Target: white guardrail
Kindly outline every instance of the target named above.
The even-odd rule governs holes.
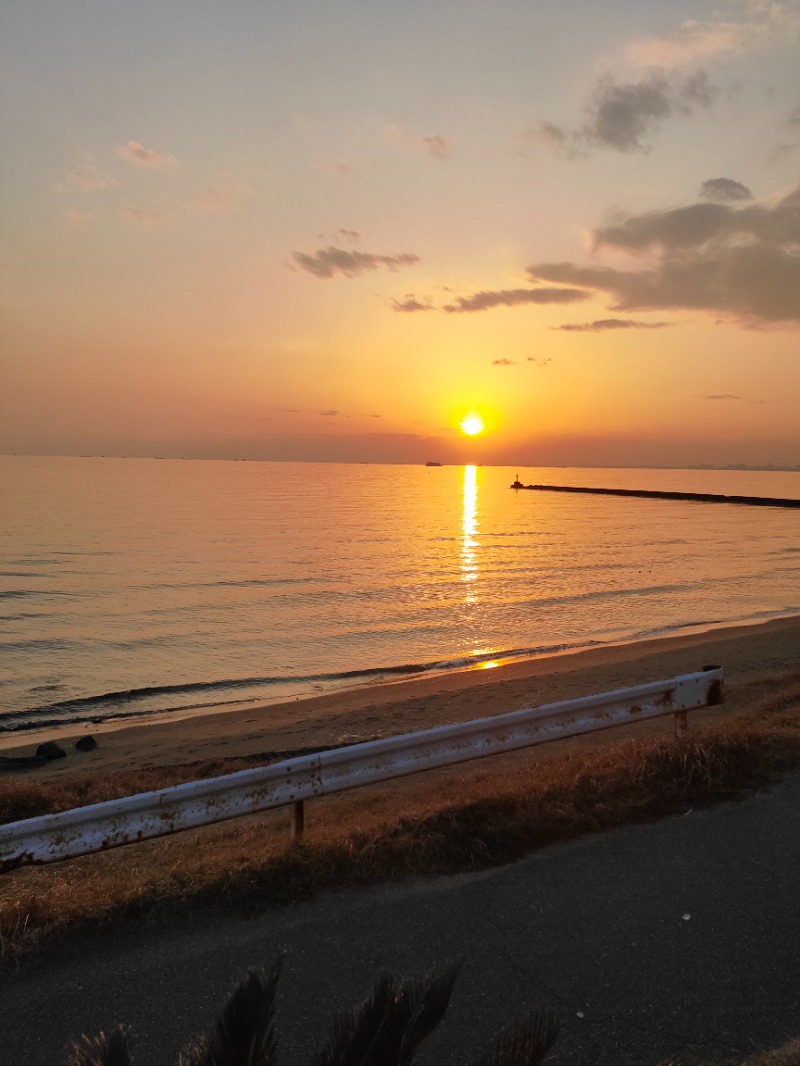
[[[710,667],[702,672],[595,695],[348,746],[208,779],[199,780],[0,826],[0,873],[30,863],[41,864],[95,852],[282,806],[292,805],[292,836],[303,835],[303,801],[362,786],[593,731],[674,713],[676,736],[686,733],[686,711],[723,703],[723,669]]]

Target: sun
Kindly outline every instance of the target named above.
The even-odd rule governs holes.
[[[463,433],[469,436],[474,436],[483,432],[485,425],[483,418],[479,414],[471,413],[464,417],[460,423],[460,427]]]

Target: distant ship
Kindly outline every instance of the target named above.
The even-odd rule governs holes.
[[[441,467],[443,464],[437,461],[429,461],[425,463],[426,467]]]

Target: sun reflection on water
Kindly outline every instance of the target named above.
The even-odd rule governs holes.
[[[477,540],[477,468],[473,465],[464,466],[463,490],[462,533],[461,560],[461,579],[465,586],[465,603],[474,604],[478,601],[477,582],[478,575]]]

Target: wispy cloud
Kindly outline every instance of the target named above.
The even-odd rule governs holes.
[[[207,212],[222,212],[230,210],[238,204],[254,195],[255,190],[247,183],[239,179],[231,173],[224,173],[195,201],[195,207],[199,210]]]
[[[669,322],[645,322],[628,319],[614,318],[608,318],[588,322],[563,324],[559,326],[551,327],[555,330],[574,332],[589,332],[596,333],[614,330],[643,330],[662,329],[674,324]]]
[[[706,21],[686,20],[672,34],[639,38],[628,45],[625,52],[627,59],[636,65],[672,68],[693,62],[698,59],[710,59],[716,56],[738,54],[769,43],[777,38],[793,39],[800,28],[800,7],[795,0],[778,1],[772,0],[738,0],[724,4],[724,17]]]
[[[178,164],[174,156],[163,154],[153,149],[147,148],[137,141],[129,140],[126,144],[120,145],[117,149],[117,155],[126,161],[135,165],[158,169],[172,169]]]
[[[68,232],[82,232],[87,230],[92,220],[92,216],[90,212],[76,208],[72,208],[63,211],[64,227]]]
[[[432,304],[418,300],[413,294],[408,294],[402,301],[392,298],[389,303],[394,311],[404,313],[409,313],[432,310]]]
[[[458,313],[482,311],[501,306],[509,307],[530,304],[561,304],[572,303],[589,298],[590,293],[584,289],[572,288],[552,288],[543,287],[532,289],[522,289],[487,291],[480,291],[466,297],[460,297],[453,303],[445,305],[443,310],[449,313]]]
[[[312,254],[292,252],[292,259],[295,267],[321,278],[328,279],[340,274],[350,278],[357,277],[366,272],[386,268],[394,271],[403,266],[414,265],[420,261],[418,256],[410,253],[402,253],[394,255],[383,255],[345,249],[331,245]]]
[[[429,155],[441,161],[447,161],[450,157],[453,146],[452,141],[447,137],[441,134],[425,135],[421,136],[414,134],[405,124],[393,124],[386,128],[386,136],[391,142],[397,145],[410,147]]]
[[[527,357],[526,362],[531,363],[539,367],[544,367],[550,364],[553,360],[549,357],[545,358],[531,357]]]
[[[701,397],[701,398],[708,401],[732,401],[741,400],[740,396],[732,394],[709,394]]]
[[[326,409],[328,410],[323,410],[319,412],[321,416],[328,417],[333,417],[338,416],[340,412],[334,409]]]
[[[642,267],[627,270],[595,264],[583,265],[567,262],[534,264],[527,269],[532,281],[581,286],[611,295],[615,311],[693,309],[726,313],[746,325],[800,324],[800,186],[772,206],[758,203],[743,205],[696,203],[680,208],[632,215],[594,231],[595,252],[601,253],[607,247],[643,259]]]
[[[168,224],[169,218],[164,211],[157,207],[126,202],[120,205],[120,212],[125,219],[133,224],[147,228],[159,227]]]
[[[500,358],[492,361],[492,365],[495,366],[505,367],[518,365],[516,361],[506,358]]]
[[[70,185],[83,191],[104,191],[116,187],[119,183],[115,178],[98,170],[93,164],[86,162],[77,164],[69,171],[67,178]]]

